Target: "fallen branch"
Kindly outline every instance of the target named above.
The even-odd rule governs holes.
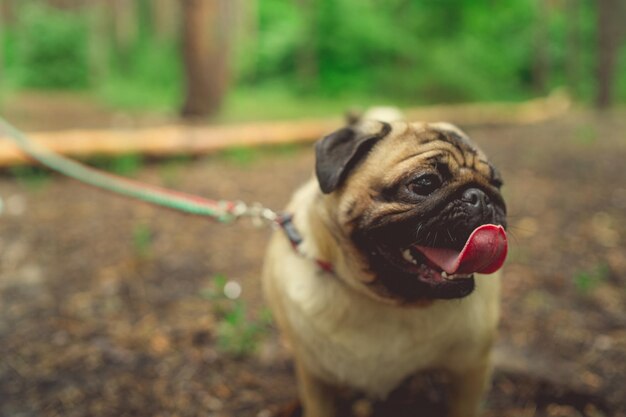
[[[342,125],[343,120],[339,118],[275,122],[265,122],[229,125],[194,126],[176,125],[128,130],[75,130],[55,132],[34,133],[30,135],[34,141],[60,154],[77,157],[86,157],[92,155],[107,155],[111,156],[132,153],[139,153],[151,156],[164,156],[183,153],[188,154],[206,154],[230,147],[312,142]],[[563,115],[570,107],[570,100],[564,94],[554,94],[546,98],[537,99],[521,103],[499,103],[439,106],[425,107],[405,110],[408,120],[435,121],[446,120],[463,126],[476,125],[529,124],[551,119]],[[11,143],[4,141],[0,141],[0,167],[32,162]]]

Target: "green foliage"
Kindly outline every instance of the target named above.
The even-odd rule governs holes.
[[[16,37],[13,32],[0,27],[0,52],[3,66],[0,70],[2,73],[0,77],[0,105],[5,102],[12,92],[18,85],[18,81],[15,58],[16,54]]]
[[[603,283],[608,280],[610,272],[608,265],[604,264],[600,264],[591,269],[576,272],[573,277],[573,282],[577,291],[582,294],[587,294],[591,292]]]
[[[532,78],[540,13],[546,13],[537,7],[538,2],[523,0],[499,2],[460,0],[431,1],[423,0],[390,0],[383,3],[376,0],[315,0],[313,9],[307,11],[295,3],[279,0],[264,0],[260,5],[259,33],[253,50],[248,50],[240,66],[241,84],[252,86],[280,80],[290,86],[291,91],[306,92],[307,84],[316,86],[315,93],[335,97],[351,94],[382,96],[415,104],[433,102],[507,100],[525,99],[534,94]],[[549,89],[569,84],[570,90],[579,98],[590,100],[594,95],[597,52],[595,42],[596,22],[594,2],[584,1],[579,3],[578,20],[571,23],[564,3],[553,3],[546,24],[549,59]],[[298,75],[298,55],[303,49],[312,50],[316,59],[315,80],[303,80]],[[579,43],[575,58],[576,80],[568,80],[568,32],[577,26]],[[618,94],[626,98],[626,70],[618,71]],[[621,68],[626,68],[626,46],[622,54]]]
[[[278,78],[286,74],[292,74],[294,70],[295,52],[298,44],[303,38],[302,29],[305,25],[292,2],[262,1],[259,5],[259,29],[258,37],[253,41],[245,41],[241,48],[238,65],[240,69],[239,77],[244,83],[251,84]]]
[[[147,0],[136,0],[138,9],[137,36],[126,51],[118,48],[111,42],[108,53],[111,58],[109,75],[96,86],[98,96],[107,104],[113,107],[129,109],[144,108],[148,106],[153,109],[162,110],[176,109],[182,99],[182,65],[179,39],[157,39],[151,26],[151,2]]]
[[[97,156],[90,159],[89,164],[97,168],[113,172],[113,173],[124,176],[132,176],[138,172],[143,166],[143,156],[135,153],[130,153],[117,156]]]
[[[217,347],[221,350],[237,357],[244,357],[253,353],[257,349],[260,338],[266,333],[265,326],[261,322],[250,321],[247,317],[246,308],[244,303],[240,301],[233,303],[232,309],[224,316],[217,329]]]
[[[111,167],[112,171],[120,175],[131,176],[135,174],[142,167],[143,163],[143,157],[139,154],[126,154],[112,158],[111,163]]]
[[[143,259],[149,258],[152,252],[153,233],[151,229],[148,225],[144,224],[137,224],[133,229],[132,233],[132,237],[133,247],[135,254],[138,258]]]
[[[201,291],[201,296],[206,299],[210,301],[215,302],[215,307],[218,313],[223,314],[223,312],[220,306],[220,301],[227,300],[227,298],[224,293],[224,289],[228,281],[226,277],[221,274],[217,274],[219,275],[214,276],[210,286],[206,288]]]
[[[127,55],[120,53],[114,55],[111,74],[96,87],[98,96],[107,104],[114,107],[131,109],[149,106],[154,109],[171,109],[178,105],[182,91],[181,82],[182,77],[180,60],[176,42],[172,41],[166,44],[158,44],[148,39],[140,39],[133,47],[131,53]]]
[[[533,69],[536,59],[538,23],[545,18],[549,59],[548,89],[566,85],[576,97],[590,101],[596,89],[595,72],[597,61],[595,3],[589,0],[579,2],[578,18],[572,21],[566,2],[551,2],[549,15],[539,7],[539,1],[517,0],[498,2],[482,0],[311,0],[309,8],[295,1],[259,0],[256,20],[247,31],[240,30],[233,46],[232,87],[221,120],[231,120],[336,115],[355,105],[386,104],[412,105],[437,102],[505,100],[521,100],[542,92],[534,90]],[[182,101],[183,87],[182,55],[179,35],[169,39],[156,36],[151,17],[152,1],[132,0],[138,11],[136,38],[121,51],[111,32],[98,41],[98,55],[108,68],[97,69],[97,76],[88,74],[94,43],[89,44],[90,28],[99,19],[89,19],[88,6],[72,11],[46,7],[43,1],[28,0],[17,6],[19,25],[3,30],[3,94],[8,86],[71,88],[91,87],[102,101],[116,108],[147,108],[176,112]],[[617,69],[617,96],[626,102],[626,44]],[[572,54],[569,34],[573,27],[578,31],[576,53]]]
[[[216,329],[217,339],[217,347],[223,352],[238,357],[245,357],[255,352],[262,339],[266,336],[272,320],[268,310],[262,310],[256,318],[251,318],[247,311],[246,303],[239,298],[231,299],[226,294],[226,287],[229,281],[222,274],[214,277],[211,287],[202,291],[200,295],[211,302],[214,313],[219,321]]]
[[[267,0],[260,3],[261,11],[257,54],[253,56],[246,55],[242,83],[257,83],[264,80],[288,79],[297,90],[301,83],[297,77],[295,63],[301,48],[313,49],[317,59],[317,84],[322,92],[331,96],[339,96],[348,92],[357,92],[420,102],[495,99],[527,96],[521,90],[529,80],[533,9],[530,2],[491,3],[454,1],[435,2],[417,1],[409,2],[397,0],[386,2],[385,7],[375,0],[317,0],[318,8],[307,14],[290,2]],[[254,69],[248,63],[252,61],[257,63]]]
[[[33,88],[85,88],[88,83],[87,29],[83,20],[77,15],[41,5],[35,5],[28,3],[22,7],[19,38],[8,37],[9,58],[15,59],[18,68],[17,78],[21,86]]]

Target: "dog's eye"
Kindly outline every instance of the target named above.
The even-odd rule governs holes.
[[[413,180],[408,184],[408,187],[411,192],[418,195],[425,196],[430,194],[438,188],[441,184],[441,179],[437,175],[433,174],[424,174]]]

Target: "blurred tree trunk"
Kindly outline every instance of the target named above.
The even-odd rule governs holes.
[[[549,33],[548,29],[549,25],[550,11],[548,0],[537,0],[537,14],[535,24],[534,45],[533,68],[532,76],[533,82],[533,88],[536,93],[543,94],[547,91],[550,74],[549,37]]]
[[[137,4],[135,0],[110,0],[110,4],[112,11],[112,19],[115,48],[121,59],[121,63],[122,67],[128,67],[130,62],[130,56],[133,45],[137,37],[138,29],[138,21]]]
[[[229,80],[229,65],[231,36],[232,6],[231,0],[183,0],[183,55],[186,79],[186,97],[181,113],[183,117],[204,117],[214,114],[219,108],[226,93]]]
[[[581,59],[581,26],[580,22],[581,16],[581,0],[567,0],[565,13],[567,25],[566,34],[566,49],[565,68],[567,84],[569,89],[575,97],[579,95],[579,85],[581,81],[581,73],[580,68],[582,64]]]
[[[177,0],[153,0],[151,3],[151,10],[154,32],[157,39],[162,42],[166,42],[175,38],[180,20],[180,2]]]
[[[598,46],[597,69],[596,67],[598,88],[596,98],[596,104],[598,108],[602,109],[610,107],[613,103],[614,96],[615,76],[619,51],[625,34],[626,8],[624,4],[624,0],[597,0],[597,26],[598,34],[597,38]]]
[[[317,85],[319,73],[319,65],[317,49],[317,4],[316,0],[295,0],[302,13],[306,25],[305,30],[305,37],[296,55],[296,73],[301,86],[306,89],[314,89]]]

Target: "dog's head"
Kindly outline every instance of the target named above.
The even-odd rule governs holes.
[[[435,124],[398,122],[388,123],[366,120],[344,128],[325,137],[316,144],[316,175],[322,192],[326,195],[327,207],[340,239],[347,240],[347,250],[361,272],[359,282],[354,283],[376,298],[399,304],[414,304],[425,300],[460,298],[469,295],[474,289],[473,272],[486,272],[478,267],[452,268],[447,274],[440,258],[460,253],[470,243],[470,236],[480,226],[489,224],[506,226],[506,207],[500,192],[502,181],[498,171],[462,131],[450,124],[440,123]],[[478,257],[501,256],[501,260],[479,259],[484,265],[504,260],[502,253],[494,255],[479,247]],[[499,239],[488,235],[486,239],[498,252]]]

